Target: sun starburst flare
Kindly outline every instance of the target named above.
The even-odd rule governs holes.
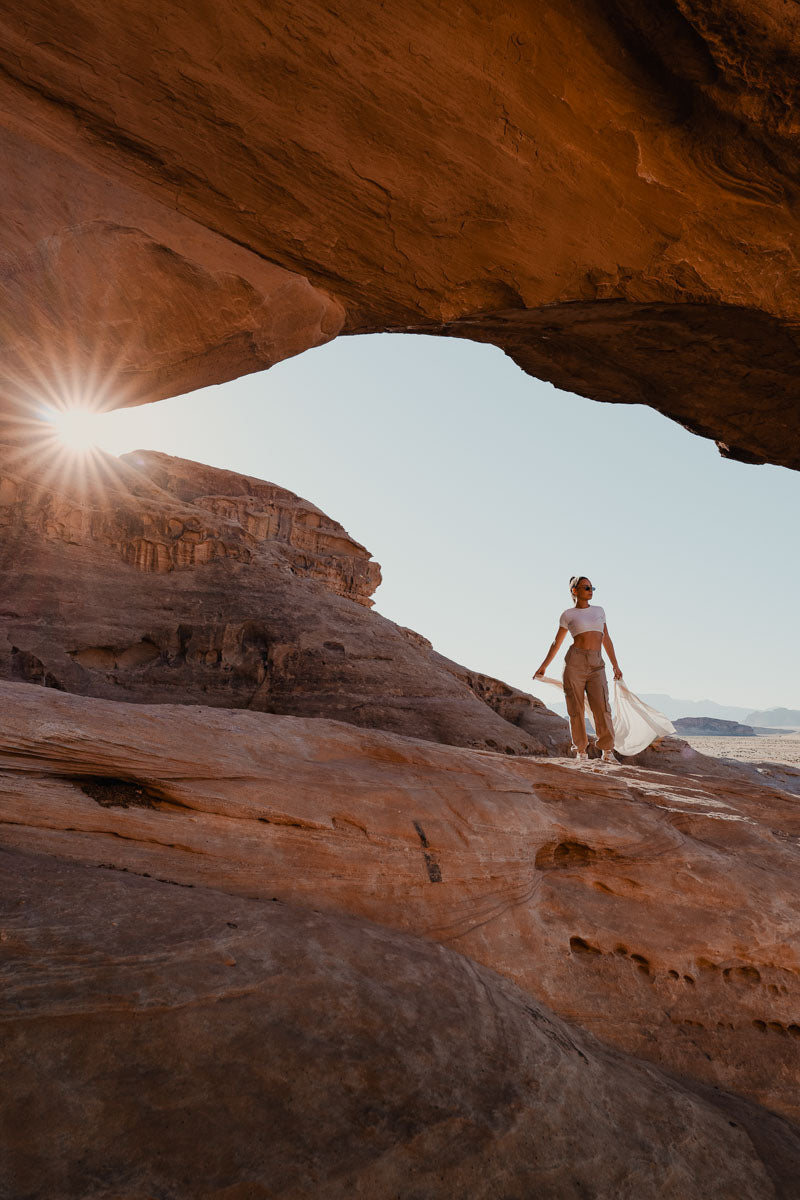
[[[106,377],[94,369],[81,376],[77,368],[71,371],[53,372],[53,380],[42,377],[38,395],[29,387],[8,388],[12,398],[0,435],[3,471],[26,478],[36,478],[38,485],[71,495],[81,504],[103,502],[112,493],[127,493],[131,488],[130,472],[104,444],[108,436],[106,420],[114,405],[111,398],[113,390],[119,400],[125,393],[113,387],[114,374]]]
[[[101,414],[87,406],[76,405],[47,411],[43,418],[50,423],[54,435],[67,450],[83,453],[96,449],[101,433],[99,423]]]

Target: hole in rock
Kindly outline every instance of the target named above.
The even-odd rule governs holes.
[[[116,665],[116,652],[110,647],[89,647],[84,649],[71,651],[70,655],[80,666],[94,670],[113,670]]]
[[[318,504],[375,553],[385,570],[376,610],[399,624],[421,630],[441,654],[530,692],[532,664],[519,648],[535,631],[543,653],[566,597],[563,586],[574,565],[564,550],[564,529],[581,530],[587,521],[587,488],[563,486],[567,478],[601,488],[603,511],[625,513],[626,539],[603,538],[583,568],[595,574],[619,648],[635,645],[648,634],[647,611],[628,603],[623,624],[621,599],[637,595],[643,571],[659,573],[659,607],[692,620],[685,590],[708,562],[708,529],[713,528],[719,561],[736,561],[749,538],[756,544],[779,512],[794,511],[797,481],[775,470],[753,468],[718,459],[715,447],[642,405],[602,405],[556,389],[519,370],[501,350],[475,340],[377,334],[337,339],[260,373],[152,405],[121,410],[102,418],[114,435],[104,444],[114,453],[144,446],[273,481]],[[497,336],[531,370],[557,360],[556,347],[581,347],[587,371],[640,378],[626,353],[608,362],[609,333],[641,355],[643,321],[659,380],[676,337],[682,354],[701,344],[714,351],[736,322],[730,345],[749,343],[762,363],[769,332],[743,312],[682,304],[672,309],[607,301],[506,315],[494,327],[489,314],[457,331],[480,339]],[[720,613],[720,662],[730,644],[760,640],[759,630],[770,620],[769,595],[784,587],[785,557],[776,555],[775,577],[739,581],[746,593],[737,615]],[[637,662],[638,675],[666,691],[683,686],[688,694],[714,694],[713,680],[693,675],[692,655],[674,667],[660,645]],[[536,553],[522,550],[519,531],[528,514],[543,513],[558,497],[559,521],[536,521]],[[673,516],[656,543],[652,536],[653,513],[662,511],[667,496]],[[778,649],[758,673],[783,678],[785,665]],[[668,397],[685,396],[690,420],[698,404],[672,381]],[[560,707],[554,690],[536,691],[550,708]]]
[[[47,669],[40,659],[33,654],[13,646],[11,652],[11,677],[15,680],[36,684],[62,691],[66,690],[60,680]]]
[[[535,867],[541,870],[556,869],[561,869],[584,866],[595,861],[598,857],[597,852],[586,844],[569,841],[558,843],[548,843],[541,847],[535,856]]]
[[[602,951],[582,938],[573,935],[569,942],[570,949],[573,953],[583,955],[601,955]]]
[[[161,810],[166,809],[181,809],[183,806],[168,799],[150,784],[128,779],[112,777],[92,777],[79,778],[71,777],[70,781],[89,797],[102,807],[115,807],[128,808],[135,807]]]
[[[556,846],[553,855],[555,866],[570,865],[581,865],[591,862],[597,858],[596,852],[585,844],[574,842],[563,842]]]
[[[755,967],[749,966],[736,967],[735,973],[740,979],[749,984],[754,985],[761,981],[761,977],[760,973]]]
[[[157,646],[147,639],[144,639],[140,642],[132,645],[121,651],[118,656],[117,665],[120,669],[131,669],[145,665],[159,658],[160,652]]]
[[[70,657],[81,666],[94,670],[111,670],[116,669],[129,670],[144,666],[160,658],[160,650],[150,639],[142,639],[140,642],[121,647],[102,646],[88,647],[77,650],[70,651]]]

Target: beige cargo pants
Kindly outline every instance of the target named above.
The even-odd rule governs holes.
[[[566,703],[573,743],[579,752],[585,752],[588,742],[585,720],[584,695],[588,698],[597,737],[596,744],[600,750],[612,750],[614,745],[614,735],[604,661],[600,650],[581,650],[572,645],[566,654],[563,680]]]

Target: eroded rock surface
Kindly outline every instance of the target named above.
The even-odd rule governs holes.
[[[566,1200],[577,1195],[670,1200],[762,1200],[789,1196],[800,1154],[800,1136],[782,1121],[721,1095],[701,1095],[577,1031],[499,975],[431,942],[359,921],[200,888],[188,890],[118,872],[67,865],[48,857],[4,852],[0,852],[0,902],[6,963],[0,1014],[4,1086],[0,1103],[5,1133],[0,1188],[15,1199],[132,1200],[164,1194],[179,1200],[256,1200],[408,1196],[493,1198],[503,1194]]]
[[[152,452],[97,457],[92,467],[44,456],[34,459],[7,446],[0,457],[0,632],[0,676],[110,699],[204,704],[337,719],[444,742],[522,753],[563,753],[570,742],[566,724],[533,697],[436,655],[426,638],[367,611],[381,572],[366,550],[314,505],[270,483]]]
[[[4,165],[2,350],[4,409],[17,415],[68,378],[93,391],[99,404],[135,403],[255,371],[344,331],[415,330],[488,340],[504,348],[529,372],[597,399],[651,404],[741,459],[799,466],[798,325],[800,309],[796,214],[798,200],[797,15],[779,0],[747,5],[743,0],[547,0],[536,5],[488,0],[456,9],[420,0],[380,7],[358,0],[338,8],[313,0],[257,6],[174,6],[154,20],[146,0],[102,7],[84,0],[59,8],[43,0],[6,11],[0,41],[0,127]]]
[[[554,1011],[611,1044],[684,1077],[739,1094],[797,1121],[800,1066],[800,968],[796,935],[800,914],[796,883],[800,857],[800,816],[796,797],[728,771],[724,778],[631,766],[581,771],[562,760],[525,758],[446,747],[331,722],[214,709],[114,704],[21,684],[0,684],[0,830],[6,846],[184,885],[369,919],[383,926],[424,936],[497,971]]]
[[[277,548],[292,573],[324,582],[328,590],[371,607],[371,595],[380,582],[380,569],[363,546],[355,542],[342,527],[309,502],[276,485],[155,452],[141,451],[118,459],[102,454],[70,461],[66,455],[28,457],[6,445],[0,487],[0,522],[9,564],[18,567],[9,549],[18,550],[20,533],[48,542],[79,546],[93,543],[115,550],[122,562],[141,572],[159,574],[227,559],[250,564],[264,543]],[[60,580],[64,590],[78,581]]]

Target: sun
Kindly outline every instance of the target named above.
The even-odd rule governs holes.
[[[50,423],[53,433],[64,448],[76,453],[85,453],[96,448],[100,434],[99,418],[101,414],[87,406],[76,405],[48,411],[45,419]]]

